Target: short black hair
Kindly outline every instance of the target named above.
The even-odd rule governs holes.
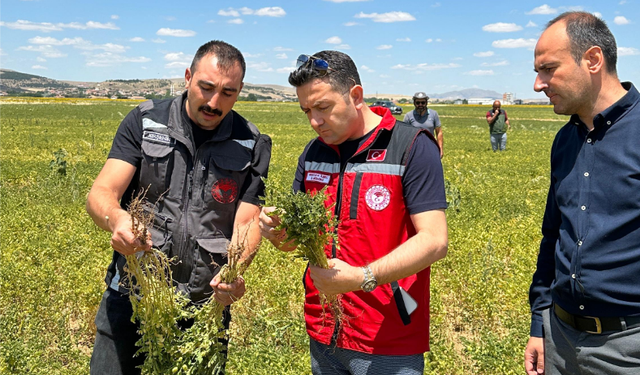
[[[218,61],[218,66],[223,69],[227,70],[233,67],[237,63],[239,63],[242,69],[242,79],[244,79],[246,68],[246,64],[242,53],[235,47],[225,42],[217,40],[212,40],[202,45],[197,51],[190,66],[190,70],[192,75],[195,73],[197,65],[204,56],[211,54],[215,55]]]
[[[351,58],[346,54],[338,51],[326,50],[312,54],[313,58],[321,59],[328,62],[329,70],[326,74],[313,68],[311,63],[307,63],[289,74],[289,83],[295,87],[300,87],[316,78],[327,79],[329,83],[335,91],[346,93],[349,89],[355,85],[361,85],[361,81],[355,64]]]
[[[616,74],[617,54],[617,47],[615,39],[613,35],[604,21],[598,17],[588,12],[565,12],[547,23],[547,28],[560,21],[564,21],[566,25],[566,32],[570,41],[571,54],[577,64],[580,64],[582,57],[587,50],[594,46],[600,47],[603,52],[607,67],[609,73]]]

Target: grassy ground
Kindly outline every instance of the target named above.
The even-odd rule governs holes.
[[[7,99],[0,102],[1,130],[0,257],[0,373],[87,374],[95,328],[93,320],[104,286],[103,278],[111,256],[108,233],[96,228],[84,210],[86,194],[107,156],[117,125],[137,102],[115,101],[23,101]],[[554,134],[565,121],[548,107],[506,107],[513,129],[508,135],[507,152],[492,153],[485,116],[488,106],[436,106],[444,126],[444,168],[450,207],[447,211],[450,243],[448,257],[432,267],[432,350],[425,358],[427,374],[521,374],[523,349],[527,339],[529,320],[527,294],[540,238],[540,225],[548,184],[548,154]],[[301,279],[305,264],[264,244],[246,276],[249,292],[234,307],[228,369],[229,374],[309,374],[308,345],[302,310],[303,292]],[[297,157],[314,134],[297,104],[237,103],[236,109],[274,139],[271,174],[285,186],[290,186]]]

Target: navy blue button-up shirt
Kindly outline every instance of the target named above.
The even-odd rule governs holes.
[[[585,316],[612,317],[640,315],[640,95],[632,83],[626,82],[622,86],[629,92],[617,102],[594,117],[594,129],[590,132],[575,114],[556,136],[551,151],[551,180],[542,227],[543,238],[541,242],[537,265],[530,290],[530,300],[532,313],[531,336],[542,337],[542,311],[555,303],[572,314]]]

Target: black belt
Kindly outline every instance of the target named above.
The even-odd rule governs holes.
[[[624,329],[629,329],[640,326],[640,316],[624,317],[594,317],[574,315],[566,311],[556,304],[554,304],[554,310],[557,317],[564,322],[577,330],[589,333],[598,334],[608,331],[621,331]],[[624,322],[625,327],[622,326]]]

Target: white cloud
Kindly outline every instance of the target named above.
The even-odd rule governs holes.
[[[289,48],[278,46],[274,48],[273,47],[273,51],[282,52],[294,51],[293,50],[292,48]]]
[[[527,23],[526,27],[537,27],[538,25],[532,21],[531,20]]]
[[[489,63],[485,62],[481,64],[481,66],[488,67],[501,66],[505,66],[509,65],[509,62],[506,60],[502,60],[502,61],[491,63]]]
[[[432,43],[433,41],[433,39],[431,38],[429,38],[424,41],[427,43]]]
[[[245,15],[265,16],[270,17],[285,17],[286,13],[283,8],[279,7],[266,7],[255,10],[247,7],[243,7],[239,9],[230,8],[218,10],[218,15],[222,16],[231,17],[240,17],[240,14]]]
[[[240,18],[237,18],[227,21],[227,23],[234,24],[242,24],[245,22]]]
[[[493,70],[472,70],[474,71],[469,71],[464,73],[465,75],[480,76],[494,75],[495,74]]]
[[[391,76],[383,74],[382,74],[378,77],[383,78],[391,78]]]
[[[630,22],[626,17],[622,16],[616,16],[614,19],[614,23],[618,25],[625,25],[630,23]]]
[[[451,59],[454,61],[460,61],[465,60],[461,57],[456,57]]]
[[[631,56],[640,55],[640,50],[636,49],[638,48],[628,47],[618,47],[617,52],[618,52],[618,56]]]
[[[110,18],[114,20],[115,20],[119,19],[119,16],[117,15],[111,15],[111,16]]]
[[[262,56],[262,54],[254,54],[242,52],[243,56],[246,58],[256,58]]]
[[[290,73],[296,69],[295,65],[293,66],[284,67],[276,69],[276,72],[281,73],[285,73],[289,74]]]
[[[60,40],[50,37],[35,37],[28,40],[32,44],[51,46],[72,46],[75,48],[85,50],[102,50],[114,53],[124,53],[129,48],[121,45],[110,43],[99,45],[97,45],[80,37],[72,38],[65,38]]]
[[[367,65],[363,65],[359,68],[362,68],[360,69],[366,72],[371,73],[375,72],[376,71],[372,69],[366,66]]]
[[[51,37],[41,37],[37,36],[28,40],[30,44],[49,45],[54,45],[58,46],[67,45],[76,45],[84,43],[90,43],[79,37],[73,38],[65,38],[61,40]]]
[[[37,46],[27,46],[19,47],[18,50],[22,50],[27,51],[41,53],[43,57],[52,58],[57,58],[66,57],[67,55],[49,45],[39,45]]]
[[[156,33],[157,35],[162,36],[184,37],[191,37],[196,35],[196,32],[191,30],[176,29],[164,28],[160,28]]]
[[[545,15],[554,14],[558,13],[558,9],[552,8],[549,5],[545,4],[544,5],[537,7],[530,11],[525,14],[534,15]]]
[[[400,38],[396,39],[396,41],[401,42],[411,42],[411,39],[408,37],[404,38]]]
[[[145,40],[143,38],[139,37],[134,37],[129,40],[131,42],[145,42]]]
[[[388,23],[397,22],[412,21],[416,20],[414,16],[406,12],[394,11],[395,12],[382,13],[380,14],[376,13],[372,13],[368,14],[361,12],[355,15],[355,18],[369,18],[376,22]]]
[[[359,25],[361,25],[357,22],[347,22],[342,25],[349,27]]]
[[[241,14],[237,11],[231,8],[226,9],[228,10],[222,10],[222,9],[218,11],[218,15],[222,16],[239,17],[240,15]]]
[[[276,57],[278,59],[287,59],[288,57],[286,53],[279,53],[281,54],[277,54]]]
[[[338,44],[342,43],[342,39],[341,38],[337,36],[334,36],[329,38],[324,41],[325,43],[334,44]]]
[[[341,50],[347,50],[351,49],[350,45],[346,44],[341,44],[336,46],[336,49]]]
[[[64,28],[69,28],[82,30],[93,29],[100,29],[119,30],[118,27],[111,23],[106,23],[106,24],[98,22],[93,21],[89,21],[84,24],[74,22],[66,24],[58,24]]]
[[[482,27],[482,30],[488,32],[512,32],[519,31],[523,29],[522,26],[520,26],[514,23],[505,23],[499,22],[497,23],[489,24]]]
[[[36,61],[41,62],[46,62],[47,60],[41,57],[37,57],[36,60]]]
[[[86,65],[92,67],[106,67],[119,65],[123,63],[145,63],[151,61],[151,59],[143,56],[139,57],[128,57],[116,54],[110,52],[106,52],[98,54],[92,54],[88,52],[84,53],[87,61]]]
[[[42,32],[61,31],[62,28],[51,23],[36,23],[28,21],[23,20],[19,20],[15,22],[8,22],[0,21],[0,25],[11,29],[24,30],[34,30]]]
[[[118,27],[111,23],[102,23],[93,21],[89,21],[84,24],[75,22],[66,24],[62,23],[53,24],[51,23],[36,23],[29,21],[19,20],[15,22],[6,22],[0,21],[0,25],[12,29],[37,31],[44,32],[61,31],[66,28],[71,29],[87,30],[88,29],[100,29],[119,30]]]
[[[34,65],[30,68],[35,69],[46,70],[49,68],[39,65]]]
[[[439,70],[453,68],[457,68],[461,66],[461,65],[455,63],[441,64],[434,64],[423,63],[415,65],[407,64],[408,65],[398,64],[390,68],[392,69],[400,69],[414,71],[426,71]]]
[[[603,19],[603,17],[601,13],[599,12],[593,12],[592,14],[597,17],[601,19]]]
[[[519,38],[517,39],[513,39],[497,40],[491,43],[494,48],[528,48],[533,49],[536,43],[536,39],[529,39]]]
[[[442,39],[438,38],[434,41],[438,42],[442,42]]]
[[[621,0],[619,3],[619,5],[623,5],[627,3],[627,1],[625,0]]]
[[[433,4],[432,3],[431,7],[436,8],[441,6],[441,3],[439,2],[437,2]]]
[[[154,39],[152,39],[152,42],[155,43],[161,44],[166,43],[166,41],[162,39],[158,38]]]
[[[484,52],[478,52],[473,54],[473,56],[478,57],[489,57],[494,55],[494,52],[492,51],[486,51]]]
[[[253,14],[259,16],[278,17],[282,17],[286,15],[286,13],[283,8],[279,7],[267,7],[256,10]]]
[[[380,45],[376,47],[376,49],[381,50],[387,50],[393,48],[393,46],[391,45]]]
[[[172,62],[165,64],[165,68],[169,69],[180,68],[185,69],[190,67],[190,62],[179,61],[176,61]]]
[[[169,53],[165,54],[164,59],[168,61],[186,61],[190,62],[191,61],[193,57],[185,54],[182,52],[178,52],[176,53]]]
[[[271,72],[275,70],[266,63],[264,62],[260,62],[258,63],[251,63],[247,64],[247,68],[249,71],[249,69],[262,72]]]
[[[175,21],[176,19],[176,17],[172,16],[169,16],[165,17],[165,20],[170,21]]]

